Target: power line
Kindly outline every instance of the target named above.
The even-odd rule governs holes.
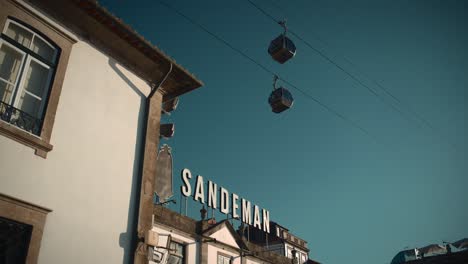
[[[361,74],[366,78],[369,80],[382,90],[389,96],[394,100],[401,106],[404,108],[414,116],[421,122],[425,124],[429,129],[435,130],[435,129],[428,120],[423,117],[418,113],[410,107],[404,104],[403,101],[393,94],[391,92],[378,82],[370,77],[369,76],[369,75],[360,70],[359,67],[343,55],[341,55],[341,56],[345,61],[356,69]],[[326,42],[322,41],[322,42],[326,44]]]
[[[373,94],[376,97],[383,103],[389,106],[393,109],[398,112],[406,119],[411,122],[405,115],[406,114],[392,104],[387,102],[373,89],[360,80],[333,60],[323,52],[310,44],[309,42],[293,31],[288,29],[288,32],[294,36],[318,54],[324,59],[333,65],[344,73],[349,77]],[[280,22],[274,17],[258,5],[251,0],[247,0],[250,4],[267,17],[276,23]]]
[[[444,140],[445,139],[429,121],[423,117],[413,109],[405,104],[396,96],[378,82],[371,78],[361,70],[350,60],[341,54],[341,57],[350,65],[356,69],[358,73],[362,75],[398,103],[399,106],[404,108],[404,109],[434,132],[434,134],[442,140],[447,142],[452,148],[457,149],[452,142]],[[402,117],[411,122],[411,120],[406,116],[404,112],[391,103],[389,103],[386,101],[375,91],[356,77],[333,60],[322,51],[312,46],[309,42],[293,31],[288,29],[288,33],[289,32],[318,54],[327,61],[333,65],[355,81],[369,91],[375,96],[382,102],[386,104],[396,111],[399,112]],[[280,23],[277,19],[251,0],[247,0],[249,3],[264,15],[276,23]],[[332,46],[315,34],[315,38],[327,46]],[[276,4],[274,4],[278,9],[285,10]]]
[[[307,98],[313,101],[328,111],[336,116],[359,130],[377,142],[376,138],[371,135],[365,128],[361,126],[357,123],[340,113],[336,110],[322,102],[302,89],[292,83],[286,79],[280,76],[274,72],[251,57],[241,50],[237,48],[221,37],[216,34],[212,32],[204,26],[188,16],[178,10],[171,5],[165,2],[159,0],[158,2],[162,5],[171,10],[180,16],[184,18],[192,24],[198,27],[211,36],[231,49],[236,52],[243,57],[256,65],[267,73],[271,75],[276,75],[282,81],[301,93]]]
[[[379,82],[372,78],[359,67],[349,59],[341,52],[337,52],[335,48],[335,50],[338,54],[344,61],[355,69],[360,74],[365,78],[372,82],[376,86],[379,88],[401,106],[404,108],[421,122],[425,124],[429,129],[435,130],[434,126],[426,119],[416,111],[406,104],[400,99],[395,95],[393,94]],[[313,36],[314,39],[319,41],[325,46],[333,49],[332,45],[320,37],[315,33],[309,31],[309,34]],[[276,8],[284,12],[285,8],[280,5],[277,0],[270,0],[270,3]],[[269,18],[273,19],[275,18],[265,13],[262,9],[261,12],[268,16]]]

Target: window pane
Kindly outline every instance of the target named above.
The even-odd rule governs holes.
[[[21,66],[23,55],[19,52],[4,43],[0,43],[1,47],[0,48],[0,77],[5,80],[11,83],[11,84],[15,84],[18,77]]]
[[[24,89],[38,97],[42,98],[43,96],[44,90],[48,88],[48,82],[49,70],[35,61],[31,60],[29,67],[27,70],[25,77]]]
[[[33,41],[33,43],[31,47],[31,50],[50,62],[54,62],[55,58],[55,49],[50,46],[45,42],[43,40],[36,36]]]
[[[11,99],[14,87],[12,85],[8,84],[5,82],[0,80],[0,101],[10,104],[12,103],[10,101]]]
[[[28,114],[37,118],[41,117],[41,113],[39,112],[41,104],[41,101],[28,94],[24,91],[23,91],[21,95],[19,103],[17,107],[19,109]]]
[[[182,258],[178,257],[179,256],[169,255],[168,262],[166,263],[171,264],[182,264]]]
[[[184,255],[183,254],[183,249],[182,245],[177,244],[179,245],[176,246],[176,250],[175,253],[180,256]]]
[[[230,258],[225,256],[219,255],[218,256],[218,264],[229,264],[230,262]]]
[[[169,249],[170,254],[168,260],[168,264],[182,264],[184,261],[184,247],[185,249],[184,245],[173,241],[172,240],[169,246],[170,250]]]
[[[31,42],[33,35],[31,32],[21,27],[16,24],[10,22],[8,28],[5,33],[6,35],[15,40],[19,43],[28,48],[30,47]]]
[[[0,218],[0,263],[26,263],[26,259],[30,242],[33,227],[29,225],[1,217]]]

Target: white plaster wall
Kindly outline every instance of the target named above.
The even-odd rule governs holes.
[[[251,259],[250,257],[246,257],[245,263],[248,264],[262,264],[267,262],[263,262],[257,259]]]
[[[199,264],[200,245],[196,240],[188,235],[182,232],[166,226],[162,225],[156,223],[153,227],[153,231],[158,233],[161,237],[159,246],[164,247],[167,245],[160,242],[162,241],[166,242],[166,236],[171,235],[172,239],[180,243],[184,243],[186,247],[186,264]],[[239,253],[239,249],[237,245],[235,247],[236,249],[226,246],[220,243],[208,242],[208,259],[207,257],[208,264],[216,264],[217,262],[218,252],[226,256],[230,256],[234,257],[233,264],[241,264],[241,259]],[[254,257],[250,256],[246,256],[244,259],[246,264],[264,264],[268,263]],[[215,238],[212,234],[210,237]],[[148,263],[154,263],[153,261]]]
[[[238,248],[238,244],[237,243],[230,232],[227,227],[224,227],[210,235],[210,237],[214,238],[218,241],[222,242],[231,246],[234,247]]]
[[[207,261],[208,259],[208,264],[212,264],[217,263],[217,259],[218,253],[221,253],[225,255],[234,257],[234,261],[230,263],[235,264],[241,264],[239,255],[240,255],[238,250],[236,251],[227,247],[224,247],[223,245],[215,243],[209,243],[208,246],[208,256]]]
[[[131,195],[139,195],[139,190],[134,190],[133,178],[138,170],[138,162],[134,158],[140,151],[137,147],[137,134],[141,132],[144,104],[144,95],[148,94],[150,88],[146,83],[119,65],[114,65],[110,58],[85,42],[79,41],[73,47],[60,98],[51,140],[54,148],[45,160],[35,155],[33,149],[0,135],[0,192],[54,210],[48,215],[38,262],[43,264],[56,263],[122,263],[124,256],[124,247],[128,247],[128,237],[125,233],[131,230],[128,224]]]

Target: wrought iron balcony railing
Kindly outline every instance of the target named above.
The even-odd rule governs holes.
[[[16,126],[26,131],[39,136],[41,130],[42,124],[42,119],[37,118],[27,113],[8,104],[4,102],[0,101],[0,119],[11,124]]]

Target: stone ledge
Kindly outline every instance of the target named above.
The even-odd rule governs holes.
[[[14,204],[17,206],[19,206],[32,210],[37,211],[41,213],[47,214],[53,211],[51,209],[38,205],[19,199],[2,193],[0,193],[0,201],[4,201],[9,203]]]
[[[0,134],[5,136],[20,143],[24,145],[32,148],[36,151],[36,155],[43,157],[41,158],[46,158],[48,152],[52,150],[53,146],[39,137],[36,136],[3,121],[0,121]]]

